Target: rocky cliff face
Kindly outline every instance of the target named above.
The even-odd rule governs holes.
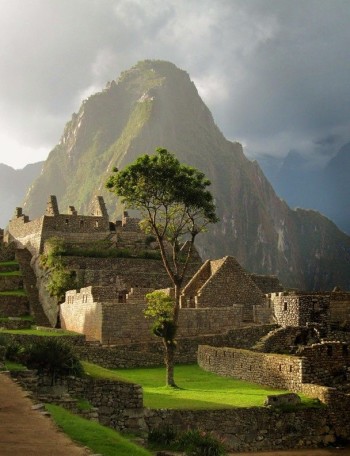
[[[198,237],[198,246],[203,258],[215,258],[226,255],[234,255],[243,266],[252,272],[277,274],[285,285],[307,289],[329,289],[336,285],[350,289],[350,238],[340,232],[334,224],[316,212],[299,210],[293,211],[277,196],[256,162],[249,161],[244,155],[241,145],[226,140],[213,121],[212,115],[199,96],[187,73],[167,62],[155,61],[144,61],[122,74],[117,82],[109,83],[105,90],[92,96],[82,104],[79,113],[74,115],[66,127],[60,142],[52,151],[44,165],[43,172],[32,186],[25,201],[24,210],[33,217],[42,214],[48,194],[56,194],[64,211],[69,204],[74,204],[79,211],[86,212],[94,194],[102,194],[105,198],[110,215],[116,215],[119,209],[115,197],[104,189],[104,183],[114,165],[120,169],[143,153],[153,153],[156,147],[164,147],[176,154],[179,159],[204,171],[212,182],[212,192],[215,198],[220,222],[206,234]]]

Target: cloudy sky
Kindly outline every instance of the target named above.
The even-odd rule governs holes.
[[[44,159],[60,138],[65,124],[88,95],[102,89],[108,81],[118,78],[120,72],[145,59],[169,60],[188,72],[211,111],[216,122],[227,138],[242,142],[249,157],[257,157],[262,154],[285,156],[291,148],[317,160],[323,160],[350,139],[350,0],[0,0],[0,161],[16,168]]]

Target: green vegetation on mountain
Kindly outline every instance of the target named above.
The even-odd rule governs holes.
[[[115,165],[120,170],[144,153],[152,153],[158,146],[176,153],[178,159],[203,171],[210,180],[220,222],[199,239],[197,245],[203,258],[216,258],[232,254],[248,270],[255,273],[276,274],[286,286],[307,289],[331,289],[336,285],[350,290],[350,238],[327,219],[316,212],[299,210],[294,212],[276,194],[256,162],[249,161],[244,155],[241,145],[227,140],[215,124],[210,112],[199,96],[196,88],[186,72],[168,62],[148,60],[140,63],[122,74],[117,82],[113,81],[102,91],[88,98],[66,126],[60,142],[53,150],[44,165],[43,171],[31,188],[25,201],[24,211],[33,218],[43,214],[48,196],[53,194],[57,195],[63,213],[69,205],[74,205],[80,213],[89,213],[89,203],[96,194],[104,196],[111,219],[121,213],[121,206],[109,192],[104,189],[104,183]]]

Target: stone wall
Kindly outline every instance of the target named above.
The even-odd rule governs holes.
[[[334,442],[337,436],[349,436],[349,425],[344,429],[337,428],[332,416],[326,409],[307,409],[290,412],[283,412],[272,409],[254,407],[250,408],[237,408],[221,410],[147,410],[145,415],[146,423],[151,430],[167,425],[178,431],[186,431],[197,427],[203,431],[214,433],[217,437],[222,438],[231,451],[239,451],[250,452],[289,449],[324,446]],[[344,413],[340,418],[344,423],[348,422]]]
[[[277,388],[289,389],[295,392],[304,390],[302,384],[309,383],[324,386],[331,385],[335,375],[346,372],[343,369],[350,366],[350,351],[347,344],[336,342],[324,342],[302,348],[297,356],[261,353],[248,350],[241,350],[234,348],[206,346],[198,346],[198,363],[203,369],[220,375],[233,377]]]
[[[164,269],[163,263],[159,260],[132,258],[102,258],[80,257],[64,257],[64,261],[68,269],[75,271],[80,282],[90,286],[90,284],[104,286],[115,284],[118,280],[122,280],[127,288],[137,287],[150,288],[165,288],[171,286],[170,280]]]
[[[305,360],[305,367],[303,377],[303,381],[307,383],[316,383],[322,385],[332,385],[333,380],[336,375],[344,373],[344,367],[350,367],[350,348],[347,344],[340,342],[324,342],[303,347],[299,353]]]
[[[164,364],[164,348],[159,338],[153,337],[152,341],[144,343],[133,343],[129,345],[105,346],[98,344],[83,344],[75,345],[74,349],[80,358],[110,368],[120,368],[145,367],[158,366]],[[204,344],[219,346],[233,346],[245,348],[250,348],[265,334],[276,326],[259,326],[257,327],[245,327],[232,330],[225,334],[219,334],[211,336],[205,336],[189,338],[181,338],[177,340],[177,349],[175,355],[175,361],[179,364],[188,364],[197,362],[197,354],[198,346]]]
[[[93,301],[91,295],[89,295],[87,300],[82,300],[78,303],[71,304],[69,300],[73,298],[72,294],[77,292],[71,291],[66,293],[66,302],[59,306],[61,329],[69,330],[86,335],[89,340],[102,340],[102,303]]]
[[[128,382],[87,377],[69,377],[57,378],[57,382],[53,389],[51,386],[51,379],[41,375],[38,376],[37,371],[17,371],[12,374],[23,387],[32,391],[37,399],[40,401],[55,403],[68,409],[75,413],[77,412],[76,399],[86,399],[94,408],[92,415],[93,420],[98,420],[100,424],[110,427],[119,431],[139,432],[145,428],[143,406],[143,395],[141,386]]]
[[[143,414],[143,395],[141,386],[131,383],[104,379],[82,378],[76,378],[68,377],[65,383],[67,387],[69,394],[74,397],[82,397],[88,400],[93,406],[98,408],[98,419],[101,424],[110,427],[119,431],[138,431],[144,427]]]
[[[346,322],[350,322],[350,292],[332,292],[330,296],[330,319],[331,323],[343,324]]]
[[[269,353],[282,353],[286,354],[291,353],[295,353],[300,346],[306,345],[318,342],[320,341],[318,332],[312,327],[295,327],[290,326],[286,327],[280,327],[272,331],[261,339],[259,341],[255,347],[254,345],[254,350]]]
[[[282,326],[306,326],[306,324],[312,322],[322,324],[326,326],[329,322],[330,310],[330,298],[329,294],[305,294],[298,292],[283,292],[281,293],[273,293],[269,296],[273,309],[273,313],[276,318],[277,323]]]
[[[85,334],[89,340],[98,340],[104,344],[130,344],[136,341],[143,342],[151,341],[155,338],[151,331],[151,321],[143,316],[146,305],[145,294],[151,290],[147,289],[137,290],[141,293],[134,291],[129,295],[125,297],[126,302],[118,302],[118,299],[108,300],[111,295],[108,288],[98,287],[82,288],[80,292],[70,291],[66,293],[66,301],[60,307],[60,318],[62,328]],[[242,306],[232,306],[227,308],[187,309],[179,309],[179,321],[178,338],[204,335],[225,333],[235,327],[241,326],[242,316]],[[102,295],[92,296],[97,288]]]
[[[15,258],[15,253],[16,247],[14,242],[10,242],[9,244],[5,244],[1,238],[0,243],[0,262],[13,261]]]
[[[28,298],[25,296],[0,295],[0,316],[11,317],[18,317],[26,315],[29,315],[29,310],[30,312]]]
[[[205,346],[199,346],[198,351],[198,362],[199,366],[208,371],[216,373],[220,375],[233,377],[249,381],[282,389],[289,389],[295,391],[299,391],[301,386],[303,373],[302,368],[302,359],[293,356],[273,354],[268,354],[233,348],[224,348]]]
[[[10,242],[14,242],[17,248],[26,248],[32,253],[30,254],[35,254],[41,251],[43,246],[42,241],[42,230],[43,226],[44,216],[41,217],[32,221],[29,220],[28,216],[22,215],[20,211],[17,217],[11,219],[8,226],[8,230],[5,236],[5,241]]]
[[[17,290],[21,288],[23,288],[23,280],[22,276],[18,275],[14,276],[0,276],[0,292],[12,290]]]

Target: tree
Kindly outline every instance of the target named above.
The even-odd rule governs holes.
[[[115,173],[106,181],[106,187],[122,198],[122,203],[128,208],[138,210],[141,214],[141,220],[140,225],[144,232],[155,236],[158,243],[163,263],[169,277],[174,287],[174,295],[171,318],[173,330],[171,338],[163,338],[166,351],[165,360],[167,371],[167,385],[175,386],[173,370],[175,349],[175,339],[179,314],[181,289],[191,256],[196,236],[205,230],[208,224],[218,222],[212,195],[207,188],[211,183],[202,172],[185,164],[181,164],[176,157],[165,149],[159,148],[154,155],[145,154],[121,171],[114,169]]]

